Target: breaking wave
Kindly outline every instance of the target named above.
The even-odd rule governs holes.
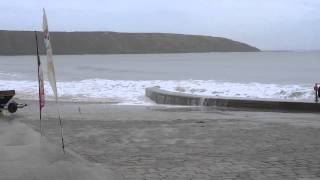
[[[129,104],[146,105],[150,104],[144,94],[147,87],[159,86],[163,89],[171,91],[208,96],[233,97],[258,98],[264,98],[288,100],[311,101],[313,98],[313,88],[306,85],[285,85],[273,84],[251,83],[242,83],[222,82],[211,80],[139,80],[117,80],[95,79],[88,79],[80,81],[58,82],[59,97],[63,100],[84,101],[113,102],[123,104]],[[33,81],[20,81],[0,80],[0,90],[9,89],[15,89],[17,93],[17,98],[28,99],[37,99],[38,94],[38,89],[37,82]],[[47,96],[47,99],[53,99],[52,95],[53,95],[48,82],[45,82],[45,92]]]
[[[18,74],[11,73],[7,73],[3,72],[0,71],[0,79],[8,79],[17,78],[18,76]]]

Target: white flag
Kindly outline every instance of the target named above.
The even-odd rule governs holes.
[[[49,32],[48,28],[48,24],[46,14],[44,8],[43,11],[43,27],[44,37],[44,41],[47,57],[47,63],[48,79],[54,93],[57,107],[57,109],[59,116],[60,128],[61,132],[61,136],[62,148],[65,153],[64,145],[63,130],[63,125],[60,113],[58,102],[58,96],[56,83],[54,66],[53,62],[52,49],[51,45]]]
[[[47,67],[48,79],[55,96],[55,100],[57,101],[58,100],[58,96],[56,83],[54,66],[53,62],[52,49],[51,45],[49,32],[48,28],[48,24],[46,14],[44,8],[43,11],[43,27],[44,39],[44,43],[46,51],[47,57]]]

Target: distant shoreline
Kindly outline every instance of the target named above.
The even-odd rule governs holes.
[[[117,53],[111,54],[53,54],[56,56],[69,56],[82,55],[86,56],[87,55],[95,56],[106,55],[111,55],[109,56],[116,55],[177,55],[182,54],[180,55],[187,54],[200,54],[219,53],[223,54],[236,53],[320,53],[320,51],[267,51],[261,50],[263,51],[253,52],[195,52],[177,53],[131,53],[121,54]],[[14,56],[33,56],[36,54],[29,54],[25,55],[23,54],[0,54],[0,56],[9,56],[7,57]],[[45,54],[40,54],[41,56],[45,56]]]
[[[261,50],[261,52],[303,52],[301,53],[306,52],[320,52],[320,50]]]

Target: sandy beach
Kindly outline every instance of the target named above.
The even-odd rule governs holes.
[[[43,120],[44,137],[40,138],[39,131],[38,107],[36,101],[25,101],[29,106],[20,110],[15,114],[5,113],[1,119],[0,134],[0,179],[147,179],[320,179],[320,127],[319,114],[311,113],[293,113],[252,111],[198,107],[148,106],[129,106],[95,103],[75,103],[67,102],[61,103],[61,109],[64,122],[64,133],[67,151],[65,156],[60,147],[60,132],[54,103],[47,102]]]

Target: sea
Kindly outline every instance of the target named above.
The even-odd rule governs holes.
[[[158,86],[162,89],[177,92],[209,96],[227,97],[260,98],[300,101],[314,101],[314,92],[313,88],[315,83],[320,83],[320,52],[238,52],[236,53],[195,53],[173,54],[130,54],[108,55],[54,55],[54,60],[59,98],[63,101],[87,101],[132,105],[150,105],[154,104],[144,95],[146,87]],[[37,56],[0,56],[0,90],[16,89],[17,98],[24,99],[38,99],[37,66]],[[45,86],[46,99],[52,100],[54,95],[47,80]],[[41,56],[44,73],[46,80],[46,56]]]

